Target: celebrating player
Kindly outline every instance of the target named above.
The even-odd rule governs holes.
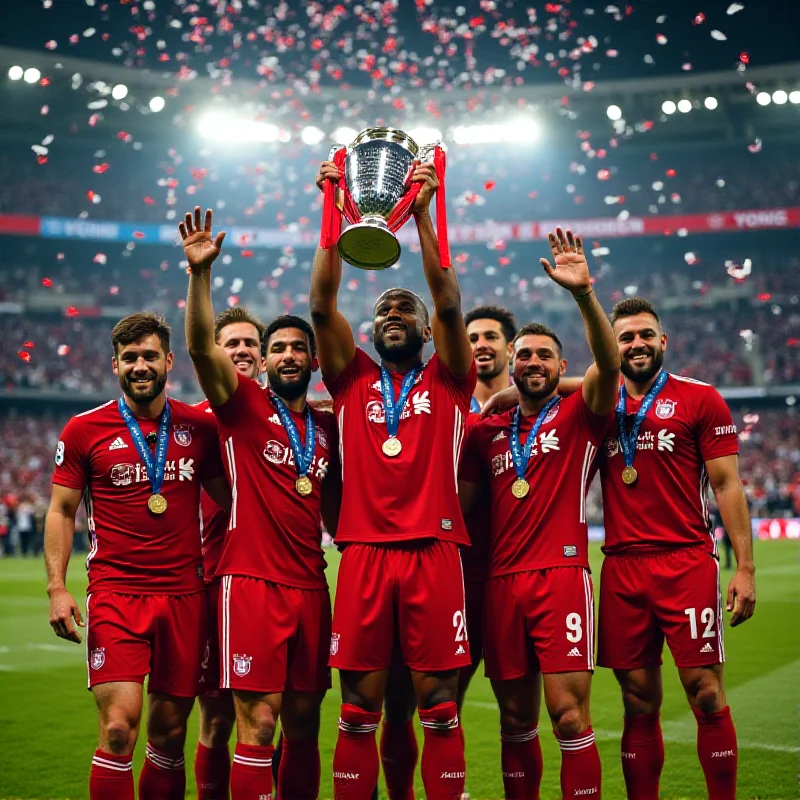
[[[337,439],[333,416],[313,410],[305,399],[311,375],[316,368],[315,341],[310,325],[299,317],[285,316],[272,321],[265,331],[268,390],[237,370],[225,349],[215,342],[209,271],[225,237],[223,232],[212,238],[212,213],[208,210],[203,221],[199,207],[179,226],[190,271],[186,324],[187,343],[200,383],[217,420],[233,494],[230,517],[217,574],[221,579],[220,625],[221,643],[221,687],[233,690],[238,735],[231,775],[232,800],[248,800],[272,794],[272,741],[279,716],[285,741],[278,779],[279,796],[300,800],[317,797],[320,774],[318,743],[320,705],[330,682],[326,659],[330,637],[330,605],[321,540],[321,513],[326,512],[326,526],[335,532],[336,519],[326,511],[337,506]]]
[[[218,612],[220,580],[216,576],[228,522],[228,513],[215,504],[205,492],[201,499],[203,521],[202,540],[203,563],[206,586],[208,625],[208,636],[199,697],[199,722],[200,734],[195,759],[195,775],[199,800],[227,800],[230,770],[230,755],[228,745],[235,717],[231,691],[220,689]],[[243,307],[234,306],[219,313],[215,319],[214,340],[224,349],[240,374],[255,381],[266,368],[266,363],[262,356],[262,342],[265,328],[259,320]],[[208,413],[212,411],[207,399],[197,405]]]
[[[751,523],[738,471],[738,440],[728,407],[715,389],[705,383],[667,373],[662,367],[668,339],[650,302],[636,297],[619,302],[610,315],[622,359],[623,380],[616,415],[616,427],[610,431],[601,465],[606,539],[601,580],[598,664],[614,669],[622,690],[625,717],[621,751],[628,799],[656,800],[664,755],[659,716],[662,697],[661,652],[666,638],[698,726],[697,749],[711,800],[734,800],[737,765],[736,735],[723,689],[723,625],[719,584],[719,563],[706,499],[710,484],[736,554],[738,570],[728,586],[727,603],[733,627],[749,619],[755,608],[755,591]]]
[[[342,267],[335,250],[318,249],[313,266],[310,305],[324,379],[333,399],[342,439],[343,502],[336,542],[345,546],[339,571],[329,663],[340,670],[343,701],[333,767],[336,798],[369,799],[378,778],[379,762],[374,734],[380,721],[386,681],[395,641],[402,661],[411,669],[425,738],[422,759],[422,777],[428,799],[458,798],[464,789],[465,763],[456,704],[459,669],[470,663],[464,612],[463,580],[458,545],[468,544],[456,490],[456,471],[464,425],[476,379],[472,355],[463,320],[458,283],[454,269],[443,269],[428,206],[439,184],[433,165],[418,165],[411,178],[423,185],[412,207],[420,239],[424,272],[435,304],[432,321],[422,300],[407,289],[391,289],[379,297],[374,309],[373,342],[381,358],[380,366],[355,346],[352,329],[336,306]],[[325,161],[317,178],[318,186],[340,177],[335,164]],[[433,337],[437,352],[425,365],[422,358],[424,346]]]
[[[469,511],[474,497],[487,483],[491,494],[491,555],[484,613],[485,667],[500,708],[502,769],[506,798],[538,798],[541,775],[541,748],[538,740],[539,672],[543,675],[545,701],[562,753],[561,784],[564,797],[600,796],[601,767],[589,716],[589,693],[593,666],[593,598],[589,568],[585,497],[594,468],[595,458],[612,417],[619,378],[619,356],[611,327],[593,291],[581,239],[559,229],[548,237],[556,266],[541,261],[550,278],[572,293],[580,308],[594,361],[585,374],[582,390],[562,399],[557,390],[566,366],[559,338],[549,329],[536,323],[523,326],[514,339],[513,378],[519,392],[519,406],[512,411],[485,420],[472,431],[462,462],[460,492],[465,511]]]
[[[63,430],[56,451],[52,495],[46,522],[45,547],[51,625],[58,636],[78,643],[82,640],[72,621],[82,624],[79,608],[65,586],[77,508],[84,497],[92,548],[87,560],[89,582],[86,609],[86,628],[89,684],[100,712],[99,743],[93,758],[90,777],[90,800],[133,800],[132,755],[138,735],[145,677],[149,672],[146,758],[139,782],[139,797],[148,800],[183,797],[186,783],[183,752],[187,721],[197,690],[206,638],[205,604],[198,510],[202,486],[223,509],[230,505],[230,493],[220,458],[215,425],[202,411],[166,396],[166,382],[173,363],[169,328],[159,316],[139,312],[123,319],[112,329],[113,368],[122,389],[123,397],[73,417]]]

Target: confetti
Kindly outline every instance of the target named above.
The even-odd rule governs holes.
[[[718,41],[727,41],[727,36],[720,31],[715,29],[710,32],[711,38],[712,38]]]
[[[732,15],[744,9],[744,5],[737,3],[733,3],[728,6],[726,13],[728,15]]]

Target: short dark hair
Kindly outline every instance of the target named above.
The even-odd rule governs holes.
[[[613,326],[620,318],[636,315],[642,313],[647,313],[653,316],[660,325],[660,319],[651,302],[644,298],[640,297],[631,297],[620,301],[614,306],[610,315],[610,321]]]
[[[120,346],[133,344],[150,335],[157,335],[165,354],[170,353],[170,344],[171,330],[165,319],[160,315],[150,312],[137,312],[121,319],[113,328],[111,334],[112,347],[116,356]]]
[[[214,337],[216,342],[219,343],[220,335],[223,329],[229,325],[239,323],[247,323],[252,325],[257,329],[259,340],[263,343],[266,328],[260,320],[245,307],[239,306],[234,306],[224,310],[217,315],[215,320]]]
[[[374,305],[373,310],[373,319],[379,304],[385,299],[394,296],[401,296],[410,299],[414,304],[417,310],[418,315],[422,318],[424,326],[428,326],[430,323],[429,313],[427,307],[421,297],[412,291],[404,288],[396,287],[385,291],[379,296]]]
[[[559,355],[563,354],[563,347],[561,342],[553,330],[543,324],[534,322],[522,326],[517,332],[513,340],[514,346],[521,337],[532,335],[537,335],[546,336],[550,338],[554,341],[558,348]]]
[[[513,342],[517,328],[515,317],[511,311],[503,307],[492,305],[478,307],[470,311],[465,315],[464,320],[466,326],[479,319],[489,319],[500,323],[503,334],[508,343]]]
[[[270,322],[267,326],[264,335],[264,346],[268,347],[269,340],[273,334],[280,330],[290,328],[295,328],[301,330],[308,338],[312,357],[316,355],[316,342],[312,326],[305,319],[294,315],[286,314],[277,317]]]

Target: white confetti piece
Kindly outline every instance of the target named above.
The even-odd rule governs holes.
[[[732,15],[744,9],[744,5],[737,3],[731,3],[728,7],[726,11],[726,15]]]
[[[727,36],[723,33],[716,29],[715,29],[710,32],[711,38],[712,38],[718,41],[727,41]]]

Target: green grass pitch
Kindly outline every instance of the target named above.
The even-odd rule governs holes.
[[[37,560],[0,559],[0,799],[21,798],[54,799],[87,798],[89,762],[96,742],[94,703],[87,689],[83,647],[57,640],[49,628],[43,564]],[[800,625],[797,618],[800,595],[800,541],[756,542],[758,604],[755,618],[740,628],[726,631],[726,683],[740,745],[739,798],[800,798],[798,783],[800,682]],[[667,758],[662,781],[662,798],[673,800],[707,797],[695,750],[695,723],[689,711],[669,655],[665,654],[665,701],[661,717]],[[499,764],[498,720],[489,683],[478,677],[469,691],[463,715],[467,745],[467,784],[472,800],[494,800],[503,796]],[[619,756],[621,705],[613,676],[601,668],[593,679],[592,714],[604,769],[603,790],[605,799],[625,798]],[[332,797],[330,773],[339,704],[337,676],[324,706],[321,740],[323,779],[321,797]],[[559,799],[559,753],[545,719],[541,725],[545,764],[542,800]],[[196,714],[192,715],[187,745],[188,797],[195,797],[191,765],[197,734]],[[85,580],[81,560],[73,559],[68,586],[76,597],[83,595]],[[140,768],[145,743],[139,740],[134,769]],[[333,585],[338,555],[330,553],[330,578]],[[601,555],[595,545],[591,553],[597,575]],[[417,797],[424,797],[417,773]],[[725,585],[732,574],[723,571]]]

